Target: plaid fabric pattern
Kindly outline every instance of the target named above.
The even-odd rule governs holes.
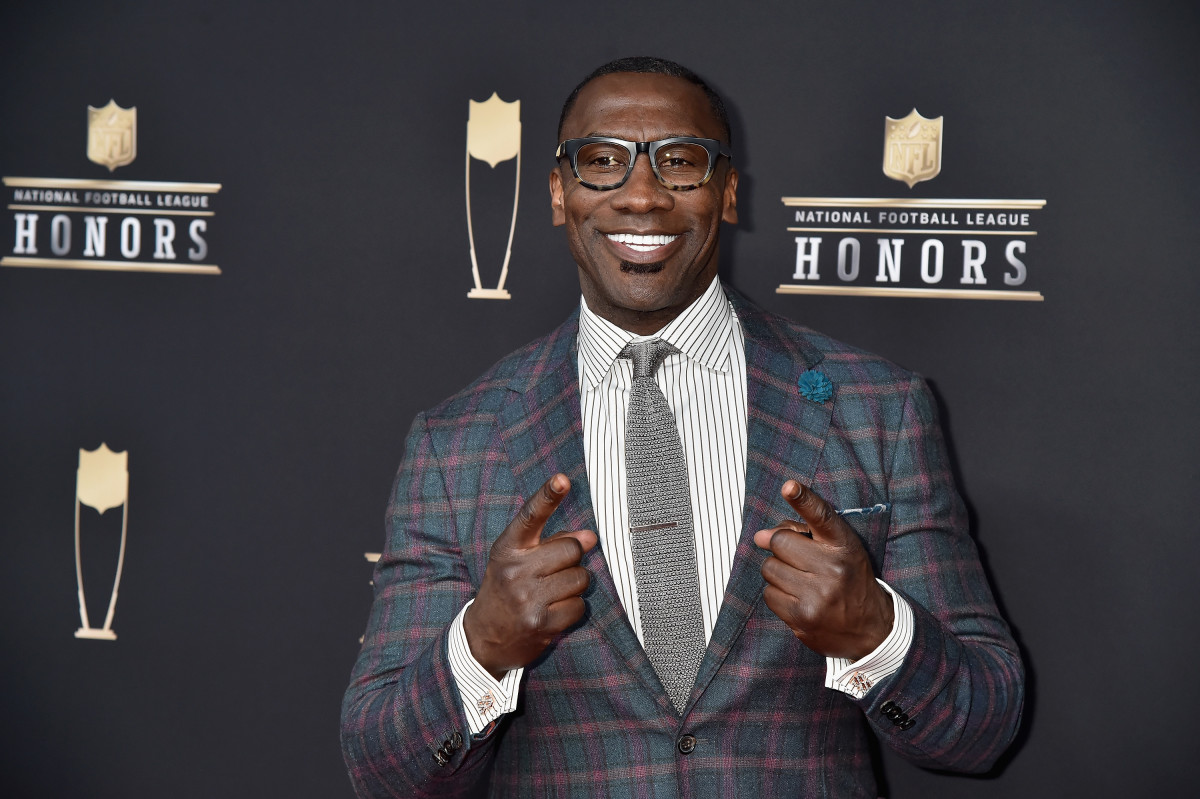
[[[446,657],[446,630],[481,582],[491,544],[529,494],[557,470],[570,476],[574,488],[547,525],[547,533],[594,526],[583,456],[575,352],[576,314],[550,335],[504,359],[471,386],[414,421],[388,511],[386,547],[375,574],[376,595],[363,644],[343,706],[342,742],[350,777],[360,797],[519,796],[523,797],[876,796],[866,726],[900,755],[922,765],[968,771],[987,769],[1015,735],[1023,703],[1023,670],[1017,648],[995,607],[952,482],[931,396],[918,376],[770,314],[729,293],[746,335],[749,422],[744,530],[721,611],[683,718],[678,717],[628,622],[598,546],[582,562],[591,574],[586,616],[526,669],[517,710],[480,735],[470,739]],[[826,660],[803,646],[762,601],[761,553],[750,539],[754,532],[793,514],[778,491],[788,477],[810,484],[835,506],[846,508],[891,503],[891,512],[851,518],[880,576],[914,605],[915,636],[904,666],[859,700],[823,687]],[[836,388],[832,399],[818,404],[799,395],[797,377],[818,364]],[[914,724],[902,731],[881,710],[886,701],[904,708]],[[465,739],[443,767],[433,756],[457,731]],[[696,740],[690,753],[678,744],[685,734]]]

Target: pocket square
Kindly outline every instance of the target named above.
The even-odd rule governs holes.
[[[882,514],[890,511],[891,507],[891,503],[878,503],[872,506],[844,509],[835,511],[837,514],[844,517],[849,516],[864,516]]]

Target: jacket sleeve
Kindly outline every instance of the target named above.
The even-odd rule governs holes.
[[[989,769],[1014,738],[1020,722],[1024,698],[1024,673],[1019,651],[996,606],[969,531],[966,510],[954,486],[932,396],[922,380],[915,377],[910,382],[899,426],[891,438],[894,447],[888,481],[892,513],[881,578],[910,601],[914,615],[914,638],[903,666],[858,702],[879,738],[903,757],[919,765],[976,773]]]
[[[448,660],[447,643],[451,622],[475,592],[456,533],[454,508],[446,488],[445,473],[424,415],[418,415],[411,428],[388,510],[385,548],[375,570],[375,595],[363,643],[343,702],[341,733],[343,755],[358,797],[448,797],[470,795],[492,756],[494,727],[472,738]]]

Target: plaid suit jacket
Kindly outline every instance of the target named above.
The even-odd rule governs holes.
[[[591,575],[586,616],[525,670],[518,709],[479,736],[470,737],[446,656],[449,623],[480,586],[491,544],[525,500],[556,470],[568,474],[574,486],[546,527],[547,532],[595,527],[583,454],[576,352],[577,314],[548,336],[507,357],[465,390],[414,420],[388,510],[386,547],[375,574],[376,595],[362,648],[343,704],[342,747],[352,781],[361,797],[526,796],[531,797],[876,796],[867,727],[900,755],[918,764],[967,771],[986,770],[1013,738],[1023,705],[1023,670],[1017,648],[992,599],[951,477],[931,395],[921,379],[881,359],[764,312],[730,292],[745,335],[748,377],[748,460],[743,532],[720,614],[685,714],[677,715],[629,624],[599,546],[582,560]],[[762,601],[764,553],[752,544],[752,534],[794,514],[779,493],[787,478],[798,478],[840,509],[890,502],[891,512],[853,519],[880,577],[910,601],[916,617],[914,642],[902,668],[859,700],[823,687],[826,659],[803,646]],[[831,379],[836,393],[824,404],[800,396],[797,376],[817,366]],[[457,733],[463,740],[443,766],[433,754]],[[913,722],[903,729],[885,713],[895,705]],[[695,749],[684,754],[678,740],[693,735]]]

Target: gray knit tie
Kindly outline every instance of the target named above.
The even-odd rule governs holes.
[[[681,714],[691,693],[705,649],[694,533],[685,460],[676,421],[654,376],[666,356],[679,350],[664,341],[656,339],[628,344],[618,356],[633,360],[634,373],[626,422],[625,457],[630,536],[645,651],[676,708]]]

